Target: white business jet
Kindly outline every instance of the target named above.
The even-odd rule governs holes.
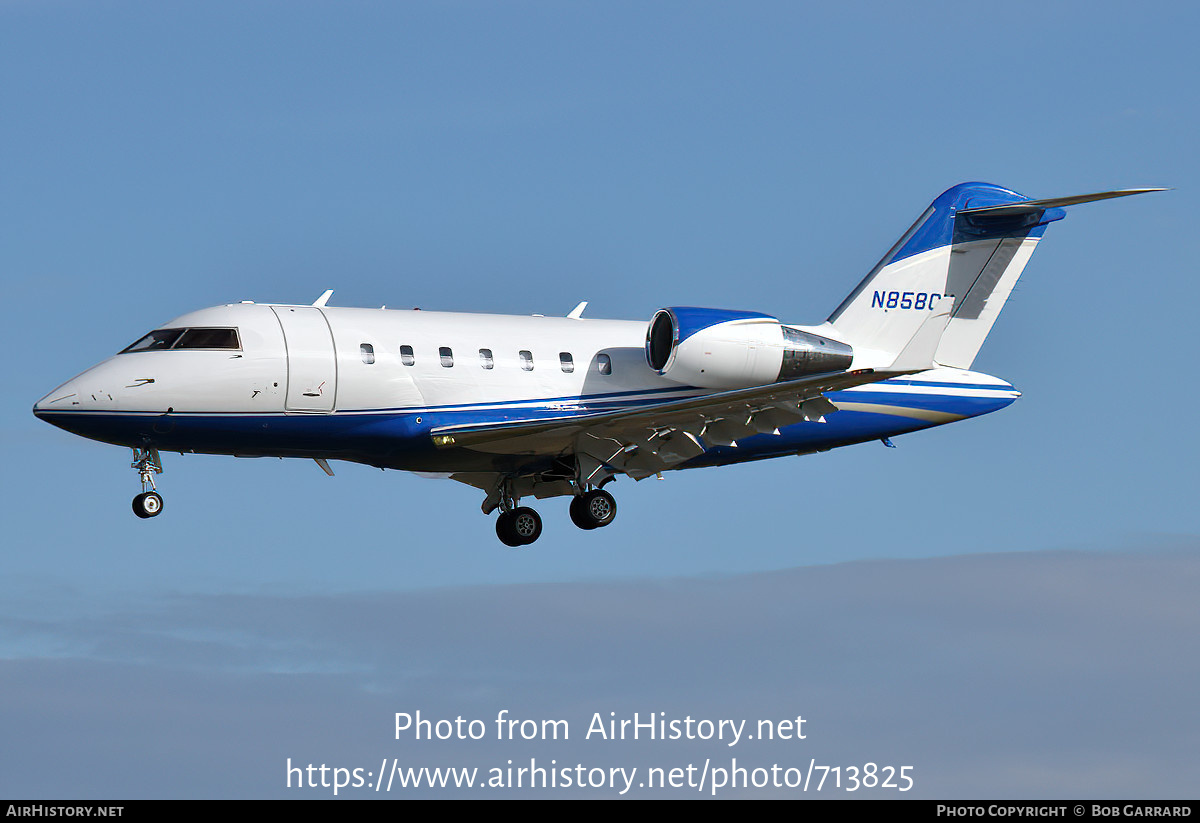
[[[940,195],[823,324],[790,326],[758,312],[685,307],[661,308],[648,323],[583,318],[584,302],[565,317],[533,317],[329,307],[329,291],[311,305],[231,304],[184,314],[49,393],[32,409],[37,417],[80,436],[131,448],[143,488],[132,503],[138,517],[157,517],[164,505],[155,485],[163,451],[308,458],[332,476],[331,459],[450,477],[484,491],[483,512],[500,511],[495,530],[506,546],[522,546],[539,539],[542,519],[520,500],[567,496],[571,520],[583,530],[608,526],[616,516],[616,501],[604,487],[621,474],[637,480],[674,470],[809,453],[894,436],[991,412],[1011,404],[1020,393],[1004,381],[969,369],[1048,224],[1065,216],[1062,207],[1162,189],[1133,189],[1037,201],[991,184],[963,183]]]

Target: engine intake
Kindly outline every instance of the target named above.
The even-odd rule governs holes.
[[[657,311],[647,328],[646,353],[649,367],[672,381],[705,388],[741,388],[794,379],[807,375],[840,371],[850,368],[854,351],[846,344],[781,324],[777,319],[761,313],[689,307],[671,307]]]

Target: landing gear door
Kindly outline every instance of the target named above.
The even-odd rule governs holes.
[[[285,410],[295,412],[332,412],[335,403],[337,371],[334,344],[330,327],[321,310],[315,307],[279,307],[272,307],[283,329],[287,354],[287,389]]]

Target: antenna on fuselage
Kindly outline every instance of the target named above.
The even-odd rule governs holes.
[[[567,318],[574,319],[581,319],[582,314],[588,303],[586,300],[578,304],[567,316]]]
[[[321,308],[326,306],[327,302],[334,292],[331,290],[327,290],[321,294],[321,295],[311,306]]]

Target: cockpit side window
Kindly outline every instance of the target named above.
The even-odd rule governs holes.
[[[177,349],[240,349],[236,328],[193,328],[185,331],[172,348]]]
[[[175,329],[160,329],[151,332],[124,349],[121,353],[161,350],[169,349],[182,334],[186,330],[177,328]]]

